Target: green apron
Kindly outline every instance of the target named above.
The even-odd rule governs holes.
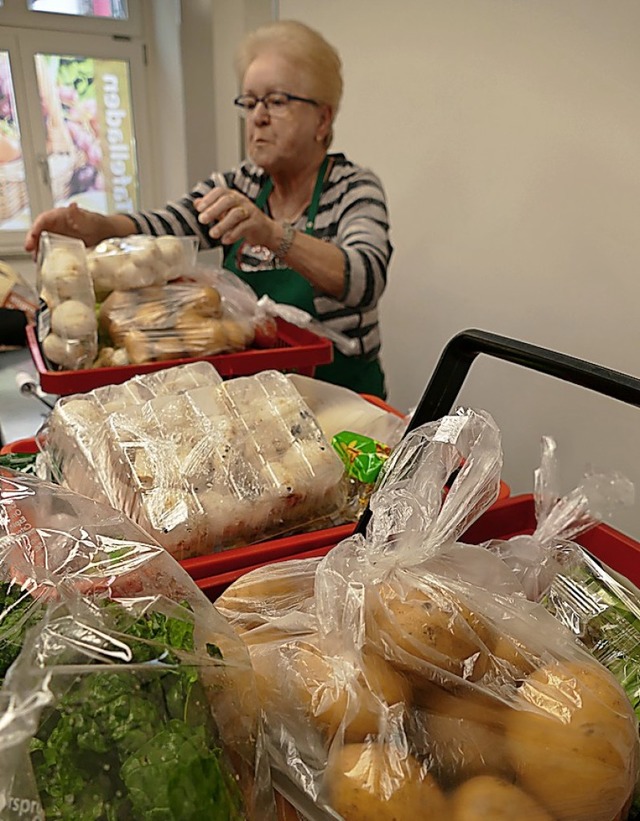
[[[279,268],[269,271],[243,272],[237,262],[244,240],[240,238],[225,254],[223,267],[235,274],[248,284],[259,297],[266,295],[276,302],[295,306],[307,312],[317,319],[312,285],[301,275],[290,268]],[[384,375],[378,358],[371,359],[361,356],[346,356],[334,347],[333,362],[328,365],[318,366],[315,371],[316,378],[349,388],[359,393],[365,393],[386,398]],[[329,159],[326,157],[319,170],[305,225],[305,232],[312,236]],[[257,207],[264,210],[273,185],[270,177],[261,189],[255,202]]]

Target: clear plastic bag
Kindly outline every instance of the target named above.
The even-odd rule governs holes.
[[[189,577],[158,545],[122,514],[67,490],[5,469],[0,472],[0,748],[0,812],[3,818],[200,818],[241,821],[272,819],[274,811],[268,764],[265,758],[255,682],[245,648]]]
[[[224,270],[200,268],[197,273],[198,277],[213,284],[220,292],[226,309],[236,317],[240,316],[250,320],[253,326],[256,346],[268,348],[275,346],[277,339],[277,327],[276,318],[280,318],[294,325],[329,339],[344,355],[357,355],[360,351],[360,342],[327,326],[305,311],[295,306],[275,302],[267,296],[258,298],[253,290],[242,280],[234,274]]]
[[[95,292],[100,302],[113,291],[125,291],[153,286],[161,286],[172,280],[190,276],[195,268],[198,246],[197,238],[193,237],[132,235],[122,238],[108,238],[87,253],[88,269],[93,281]]]
[[[182,559],[254,542],[302,528],[343,510],[345,502],[344,468],[340,460],[327,441],[309,408],[286,376],[273,370],[224,382],[210,363],[198,362],[139,376],[123,384],[60,399],[37,437],[50,476],[62,484],[121,509],[162,544],[175,558]]]
[[[37,288],[41,299],[37,319],[37,335],[45,358],[54,367],[60,367],[67,370],[77,370],[89,367],[96,357],[98,339],[93,284],[88,271],[85,246],[81,241],[43,231],[39,245],[37,268]]]
[[[186,281],[163,286],[112,292],[101,305],[99,317],[101,333],[115,348],[125,351],[129,363],[134,364],[214,355],[219,353],[244,350],[253,342],[254,336],[252,323],[225,311],[219,292],[211,286],[191,281]]]
[[[568,494],[561,496],[556,442],[546,435],[541,442],[541,463],[534,475],[534,492],[536,519],[536,528],[532,535],[519,535],[506,540],[493,540],[484,545],[497,555],[516,573],[528,597],[534,601],[540,600],[548,590],[558,572],[575,561],[580,561],[581,550],[573,541],[577,535],[585,532],[598,523],[609,518],[617,506],[633,504],[634,486],[624,475],[613,472],[605,473],[592,470],[585,474],[581,483]]]
[[[242,636],[250,653],[267,722],[269,750],[276,769],[326,811],[351,821],[370,818],[529,819],[537,821],[610,821],[625,817],[633,789],[638,759],[638,735],[633,709],[617,683],[540,604],[528,601],[515,573],[487,549],[459,543],[464,530],[497,498],[502,460],[499,432],[488,414],[463,410],[410,432],[385,465],[383,480],[371,500],[372,517],[365,536],[355,536],[339,544],[322,559],[289,562],[252,571],[230,586],[216,604]],[[457,474],[446,494],[447,479]]]

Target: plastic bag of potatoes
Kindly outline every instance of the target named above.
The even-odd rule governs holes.
[[[250,320],[224,313],[219,292],[211,286],[192,281],[113,292],[101,305],[99,316],[100,331],[116,349],[124,349],[131,364],[195,357],[245,349],[253,340],[253,328]]]
[[[357,535],[336,546],[324,559],[292,561],[256,570],[240,578],[216,603],[243,638],[250,653],[267,722],[270,753],[274,766],[321,807],[348,821],[430,818],[463,821],[527,819],[531,821],[612,821],[625,818],[638,767],[638,732],[632,708],[618,684],[541,605],[528,601],[516,574],[497,556],[483,548],[459,543],[462,533],[497,496],[502,458],[499,433],[488,414],[461,411],[412,431],[394,451],[371,503],[372,515],[365,537]],[[455,469],[460,470],[443,502],[444,484]]]

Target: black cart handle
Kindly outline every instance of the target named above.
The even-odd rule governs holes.
[[[479,330],[472,329],[464,331],[453,337],[444,349],[431,378],[407,428],[407,432],[422,424],[436,420],[450,412],[472,364],[479,354],[484,354],[534,370],[592,390],[635,406],[640,406],[640,379],[590,362],[510,338]]]
[[[540,372],[600,393],[631,405],[640,407],[640,379],[596,364],[507,337],[471,328],[461,332],[451,339],[444,349],[428,384],[406,430],[405,434],[419,426],[438,419],[450,412],[473,362],[479,354],[484,354]],[[358,521],[356,532],[364,534],[371,514],[368,506]]]

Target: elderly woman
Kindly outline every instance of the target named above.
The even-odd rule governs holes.
[[[112,236],[125,236],[133,233],[197,235],[202,249],[225,245],[224,267],[240,276],[259,295],[304,309],[327,326],[358,340],[360,353],[348,357],[335,349],[333,363],[316,369],[316,377],[363,392],[385,397],[384,376],[379,359],[380,339],[377,304],[386,284],[387,269],[392,251],[384,191],[377,176],[351,162],[342,154],[328,152],[342,92],[341,61],[335,49],[316,31],[297,21],[278,21],[248,34],[237,53],[237,71],[242,90],[234,102],[245,122],[247,160],[231,171],[213,174],[180,200],[167,204],[163,209],[105,216],[79,209],[75,204],[40,214],[27,235],[25,249],[34,252],[43,229],[81,238],[90,246]]]

